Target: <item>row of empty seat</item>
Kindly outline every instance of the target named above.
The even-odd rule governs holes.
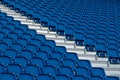
[[[85,46],[86,50],[89,51],[96,51],[96,55],[99,57],[108,57],[110,62],[111,63],[115,64],[119,64],[120,62],[120,51],[118,48],[120,47],[119,40],[120,42],[119,35],[119,24],[120,20],[119,18],[120,10],[119,0],[75,0],[52,0],[33,0],[35,1],[27,0],[3,0],[3,4],[4,4],[17,12],[19,12],[23,15],[27,16],[29,19],[33,19],[36,23],[41,23],[43,27],[44,26],[49,28],[49,30],[54,31],[56,31],[58,35],[62,35],[66,36],[66,39],[69,40],[74,40],[76,44],[76,45]]]
[[[15,21],[12,17],[8,17],[5,13],[1,13],[0,11],[0,80],[44,80],[119,80],[119,78],[111,76],[107,76],[102,68],[98,68],[92,67],[89,61],[85,60],[79,60],[77,54],[73,53],[70,53],[66,52],[66,48],[61,46],[56,46],[55,42],[50,40],[46,40],[46,38],[42,35],[38,35],[35,30],[30,30],[27,25],[22,25],[19,21]]]

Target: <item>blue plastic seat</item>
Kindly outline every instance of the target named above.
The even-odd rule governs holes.
[[[62,53],[58,52],[53,52],[51,56],[52,59],[59,59],[57,60],[62,61],[63,60],[63,56],[64,56]]]
[[[6,17],[8,15],[5,13],[1,13],[1,15],[0,13],[1,17]]]
[[[31,59],[33,55],[31,51],[27,50],[23,50],[20,52],[20,56],[25,57],[28,59]]]
[[[42,80],[40,79],[47,80],[52,80],[52,76],[47,74],[39,74],[38,76],[38,80]]]
[[[100,57],[106,57],[107,55],[106,48],[104,44],[97,43],[96,46],[96,50],[97,50],[96,54]]]
[[[77,67],[75,70],[75,75],[76,75],[85,76],[83,77],[89,78],[90,77],[90,73],[89,69],[82,67]]]
[[[6,25],[8,21],[9,20],[5,19],[1,18],[0,20],[2,24]],[[6,17],[7,14],[5,14],[3,13],[2,17]]]
[[[4,36],[5,38],[5,34],[2,32],[0,32],[0,42],[3,38]]]
[[[56,73],[56,68],[52,66],[43,66],[45,67],[41,68],[41,73],[46,74],[53,76],[55,76],[57,72]]]
[[[41,43],[45,43],[43,42],[47,40],[46,39],[44,35],[37,35],[36,34],[35,39],[37,39],[41,41]]]
[[[66,54],[65,55],[65,59],[70,59],[76,61],[78,61],[78,55],[75,53],[70,52]]]
[[[37,10],[36,15],[33,15],[34,19],[34,22],[39,23],[40,23],[40,16],[38,11]],[[24,13],[25,13],[25,12],[24,11]]]
[[[9,5],[10,9],[14,9],[15,3],[16,2],[10,1],[9,0]]]
[[[40,50],[44,52],[48,53],[49,56],[51,56],[52,52],[52,48],[48,46],[44,45],[45,46],[40,47]]]
[[[24,34],[20,37],[23,38],[29,41],[30,43],[31,37],[32,39],[31,35],[24,33],[22,33]]]
[[[21,24],[20,21],[19,21],[14,20],[10,22],[15,25],[16,29],[18,26],[19,28]],[[22,27],[21,26],[21,28],[22,28]]]
[[[26,45],[25,51],[26,50],[30,51],[34,53],[37,52],[37,46],[33,44],[30,44]]]
[[[8,48],[8,45],[6,43],[2,43],[1,41],[0,46],[0,51],[3,52]]]
[[[70,59],[65,59],[62,61],[62,65],[65,66],[73,68],[72,69],[76,68],[76,65],[74,61]]]
[[[74,25],[72,24],[68,24],[68,28],[67,26],[65,30],[65,35],[67,40],[71,40],[71,41],[75,40],[74,33],[75,35]]]
[[[0,80],[9,80],[7,79],[12,80],[16,80],[16,78],[14,74],[10,73],[1,73],[0,76]]]
[[[22,66],[26,66],[26,64],[28,64],[27,58],[19,56],[16,56],[15,59],[15,64],[18,64]]]
[[[42,45],[46,45],[50,46],[50,47],[55,49],[56,45],[54,41],[52,40],[48,40]]]
[[[37,45],[35,46],[39,49],[41,46],[41,41],[37,39],[32,39],[30,42],[30,44],[32,44]]]
[[[21,5],[19,4],[17,4],[13,7],[16,7],[14,9],[18,12],[20,12]]]
[[[36,65],[40,67],[43,67],[45,65],[45,61],[42,59],[37,57],[33,57],[31,61],[32,66],[33,65]]]
[[[69,80],[69,77],[65,75],[56,75],[54,79],[52,80]]]
[[[3,72],[4,72],[4,65],[2,64],[0,64],[0,73]]]
[[[89,80],[104,80],[102,78],[98,77],[94,76],[96,77],[93,76],[89,78],[91,79]]]
[[[28,26],[26,25],[20,25],[19,21],[18,23],[17,21],[15,25],[17,26],[15,27],[21,29],[23,33],[27,31],[28,30]]]
[[[11,73],[15,74],[16,75],[20,75],[18,74],[22,73],[22,66],[21,66],[18,64],[9,64],[7,68],[8,68],[8,72]]]
[[[5,42],[8,46],[11,46],[14,41],[11,37],[4,37],[5,38],[1,41]]]
[[[0,23],[0,29],[4,27],[2,23]],[[0,16],[1,18],[1,14]]]
[[[34,55],[39,58],[41,58],[45,60],[49,57],[48,54],[48,53],[41,51],[37,51]]]
[[[22,52],[21,51],[23,48],[24,47],[20,44],[18,43],[14,43],[11,45],[11,49],[13,49],[18,52]]]
[[[73,72],[72,68],[68,67],[60,67],[58,70],[58,75],[65,75],[70,77],[73,76],[74,73]]]
[[[65,35],[65,25],[60,23],[57,23],[57,34],[63,36]]]
[[[85,46],[85,47],[87,51],[95,51],[95,47],[94,42],[92,38],[88,39],[85,39],[85,43],[86,41]]]
[[[34,14],[33,10],[32,11],[31,9],[27,10],[27,14],[26,12],[28,19],[33,19],[33,14]]]
[[[48,66],[52,66],[57,68],[61,67],[59,66],[61,65],[59,60],[57,59],[53,59],[55,58],[51,59],[53,58],[49,59],[48,59],[46,63]]]
[[[6,19],[10,22],[14,20],[12,16],[11,18],[10,16]]]
[[[26,79],[30,80],[34,80],[33,74],[32,76],[30,73],[21,73],[19,76],[19,80],[26,80]]]
[[[7,29],[11,31],[13,31],[15,27],[16,26],[10,23],[5,23],[7,24],[3,27],[1,28],[3,29]]]
[[[98,76],[102,78],[103,80],[106,76],[106,75],[103,69],[104,68],[92,68],[91,73],[92,76]],[[99,72],[99,73],[98,74],[98,72]]]
[[[40,72],[40,71],[38,66],[29,64],[27,65],[26,65],[25,69],[27,74],[28,73],[29,73],[36,76],[41,73]]]
[[[75,32],[75,41],[76,45],[81,46],[85,45],[84,44],[84,35],[83,34],[79,32]]]
[[[93,68],[92,67],[90,63],[90,61],[86,60],[80,60],[76,63],[77,65],[77,67],[84,67],[89,69]]]
[[[5,56],[9,56],[9,57],[14,59],[17,55],[17,52],[13,49],[6,49],[6,51],[4,53]]]
[[[120,62],[119,63],[120,59],[120,56],[118,51],[113,49],[114,50],[110,49],[112,50],[107,51],[109,56],[108,55],[109,61],[111,64],[119,64]]]
[[[19,37],[22,36],[23,32],[21,29],[17,28],[16,29],[15,28],[13,32],[17,34]]]
[[[10,57],[6,56],[0,56],[0,64],[7,65],[11,63],[11,61]]]
[[[83,76],[74,76],[73,75],[72,80],[86,80],[87,78]]]
[[[48,17],[45,13],[45,15],[42,15],[41,21],[41,25],[44,27],[48,27]]]
[[[49,30],[52,31],[56,31],[56,21],[54,20],[50,20],[52,21],[49,21],[48,25],[49,23]]]
[[[65,53],[67,52],[65,47],[61,46],[56,46],[56,48],[54,52],[59,52],[63,54],[67,54]]]
[[[27,7],[26,6],[22,6],[20,10],[20,13],[23,15],[21,16],[26,16]]]
[[[15,26],[15,25],[11,23],[9,23],[5,24],[9,26],[3,26],[11,30],[12,32],[14,30]]]
[[[28,31],[24,33],[28,34],[33,38],[35,35],[36,37],[36,31],[34,30],[28,30]]]
[[[28,43],[27,39],[22,38],[18,38],[16,43],[20,44],[24,47],[26,47]]]
[[[15,41],[18,39],[18,35],[15,33],[9,33],[8,36],[10,37]]]
[[[10,29],[6,28],[2,28],[1,31],[2,32],[7,36],[10,32],[11,33]]]

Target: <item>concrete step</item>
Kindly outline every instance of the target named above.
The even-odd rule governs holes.
[[[58,45],[62,46],[66,46],[66,48],[75,48],[75,45],[74,44],[64,43],[55,43]]]
[[[18,18],[19,17],[15,18],[13,19],[15,20],[17,20],[24,21],[25,23],[26,19]]]
[[[46,37],[46,39],[51,40],[53,40],[57,43],[64,43],[65,41],[65,39],[61,38],[54,38]]]
[[[95,60],[96,61],[91,61],[92,68],[93,67],[99,67],[108,68],[109,66],[108,61],[104,61],[103,63],[103,61],[99,61]]]
[[[120,78],[120,68],[105,68],[105,71],[106,75],[112,76],[116,76]]]
[[[69,52],[73,52],[79,54],[83,54],[84,56],[84,50],[82,49],[71,48],[67,48],[68,53]]]
[[[96,52],[92,52],[86,51],[86,48],[85,50],[85,54],[97,55],[96,54]]]
[[[94,55],[88,55],[82,54],[78,54],[79,59],[81,59],[85,60],[86,59],[92,61],[96,61],[96,59]],[[84,51],[83,50],[83,52],[84,52]],[[82,52],[81,51],[81,53],[82,53]]]

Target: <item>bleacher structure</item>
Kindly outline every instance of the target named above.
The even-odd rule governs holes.
[[[120,80],[120,37],[119,39],[120,33],[120,4],[120,0],[4,0],[0,2],[0,80]]]

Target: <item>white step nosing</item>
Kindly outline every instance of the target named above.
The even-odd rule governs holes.
[[[42,27],[39,25],[29,25],[30,28],[37,28],[36,31],[39,30],[37,31],[42,30],[40,29],[45,30],[47,29],[44,29],[40,28]]]
[[[114,72],[114,75],[115,74],[120,75],[115,72],[116,70],[117,69],[118,71],[120,69],[120,65],[116,65],[118,66],[116,67],[111,64],[109,64],[108,68],[107,66],[106,68],[104,67],[108,65],[106,59],[107,58],[104,59],[96,58],[95,55],[89,55],[92,53],[85,51],[84,52],[82,48],[81,51],[78,47],[78,49],[71,48],[67,48],[67,51],[71,51],[70,50],[74,52],[74,50],[77,50],[75,52],[84,53],[82,54],[78,54],[79,59],[84,59],[85,57],[85,60],[90,60],[91,62],[91,64],[99,63],[100,62],[99,61],[104,61],[100,63],[102,63],[105,64],[103,63],[107,63],[101,67],[105,69],[105,72],[108,72],[105,74],[112,75],[113,75],[113,73],[110,72]],[[1,4],[0,8],[4,8],[0,10],[3,11],[1,12],[8,13],[7,15],[9,16],[13,16],[12,17],[21,21],[21,24],[25,24],[29,26],[27,27],[32,26],[37,26],[35,29],[34,27],[35,31],[37,28],[37,31],[40,27],[41,30],[41,25],[39,24],[33,23],[35,22],[30,20],[30,21],[26,18],[28,17],[22,16],[20,15],[22,14],[17,13],[16,14],[14,10],[10,10],[9,8],[5,7],[2,5]],[[58,41],[58,44],[63,42],[64,43],[71,43],[71,44],[75,42],[73,41],[66,41],[65,37],[63,36],[58,36],[57,33],[55,38],[53,37],[48,37],[45,39],[55,40],[55,41],[57,45],[57,40],[64,40],[62,41]],[[112,68],[115,67],[115,69],[110,70],[109,71],[109,67],[110,66],[113,66],[110,69]],[[44,33],[46,34],[42,33],[40,34],[45,34],[43,35],[50,33],[51,31],[47,33]],[[47,30],[49,28],[43,28]],[[96,62],[94,61],[98,61],[99,62]],[[95,65],[98,67],[100,66]],[[26,23],[25,21],[26,19]],[[38,25],[39,27],[38,29]]]
[[[21,22],[21,24],[32,25],[33,23]]]
[[[57,38],[65,38],[65,36],[57,36]]]
[[[47,31],[46,36],[48,34],[49,36],[48,30],[40,28],[41,27],[35,27],[35,29],[37,28],[36,32],[38,32],[38,33],[43,31]],[[29,27],[33,29],[34,27]],[[39,29],[38,30],[38,28],[39,28]]]
[[[15,18],[19,18],[21,16],[12,14],[6,14],[9,16],[15,16]]]
[[[6,15],[14,15],[21,16],[21,15],[12,11],[8,10],[6,13],[8,14]]]
[[[68,48],[75,48],[75,46],[74,45],[70,45],[66,44],[56,43],[58,45],[64,46]]]
[[[65,39],[63,38],[59,38],[56,36],[58,38],[46,38],[49,39],[60,40],[64,40],[65,43]]]
[[[26,19],[22,19],[14,18],[14,20],[26,21]]]
[[[84,53],[84,50],[83,49],[71,48],[66,48],[69,50],[76,51],[80,52],[78,51],[83,51]]]
[[[56,38],[56,35],[45,35],[44,33],[45,37],[52,37]]]
[[[110,66],[105,64],[107,64],[107,61],[102,62],[104,61],[91,61],[92,68],[93,67],[99,67],[108,68]]]
[[[56,32],[52,32],[48,30],[50,32],[48,33],[56,34]]]
[[[56,43],[58,44],[65,45],[63,44],[70,46],[75,46],[74,43]]]
[[[79,59],[84,60],[95,61],[96,60],[95,57],[91,57],[79,56]],[[86,60],[86,58],[87,58],[87,59]]]
[[[120,69],[112,68],[106,68],[104,69],[106,74],[106,75],[113,76],[118,76],[120,79]]]
[[[33,29],[38,30],[40,28],[38,27],[29,27],[29,29]],[[40,31],[41,31],[41,30],[40,29]]]

